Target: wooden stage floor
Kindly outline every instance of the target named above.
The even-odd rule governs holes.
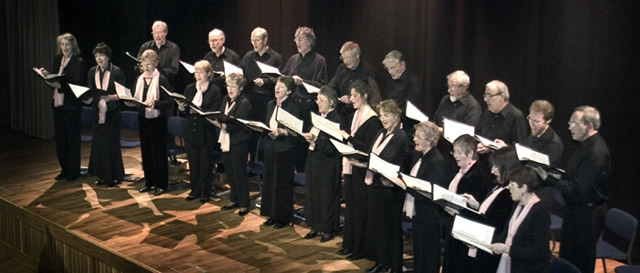
[[[116,251],[162,272],[360,272],[372,266],[373,262],[364,259],[352,262],[337,254],[343,239],[339,237],[325,243],[320,243],[319,239],[305,240],[301,238],[310,230],[302,224],[278,230],[260,225],[265,221],[256,208],[243,218],[232,211],[221,211],[220,207],[226,204],[229,200],[212,201],[202,205],[196,200],[188,202],[184,200],[189,190],[185,188],[172,190],[158,197],[137,191],[144,183],[123,182],[118,188],[108,188],[94,185],[95,177],[83,177],[71,182],[53,180],[59,171],[53,140],[42,140],[25,136],[2,127],[0,133],[2,144],[0,152],[0,196],[23,208],[36,213],[76,233],[90,238],[109,249]],[[123,158],[127,173],[140,173],[140,149],[124,149]],[[82,165],[87,164],[91,144],[82,144]],[[611,263],[608,268],[611,273],[616,264]]]

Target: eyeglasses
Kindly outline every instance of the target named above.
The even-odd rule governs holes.
[[[578,121],[573,122],[575,121],[568,121],[568,125],[571,127],[577,125],[582,123]]]
[[[501,95],[501,93],[499,92],[494,94],[484,93],[483,96],[485,98],[490,98]]]
[[[391,66],[385,66],[385,68],[387,71],[391,71],[395,70],[399,67],[400,63],[396,63],[395,65]]]
[[[454,150],[449,153],[453,156],[459,155],[463,155],[463,157],[466,153],[462,151],[456,151]]]
[[[451,85],[451,86],[447,84],[444,86],[448,89],[447,90],[458,88],[464,87],[462,86],[465,86],[461,84],[455,85]]]
[[[533,119],[529,116],[527,116],[527,120],[531,122],[536,124],[544,122],[543,120],[537,120]]]
[[[294,43],[299,43],[303,41],[309,41],[308,39],[304,38],[294,38]]]

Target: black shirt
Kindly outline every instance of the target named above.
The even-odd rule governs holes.
[[[485,110],[476,129],[476,133],[481,136],[491,140],[500,139],[504,141],[505,143],[510,144],[517,142],[522,143],[527,136],[529,127],[526,119],[523,115],[522,112],[510,103],[509,103],[498,113],[493,113],[486,109]]]
[[[157,68],[160,73],[167,77],[169,81],[173,80],[177,74],[179,70],[180,53],[180,49],[178,45],[168,40],[159,49],[156,45],[154,39],[141,45],[137,55],[138,59],[139,59],[144,51],[148,49],[152,49],[157,53],[159,58],[159,62]]]
[[[592,203],[596,205],[605,201],[607,197],[606,185],[608,181],[611,167],[611,160],[608,148],[602,137],[597,133],[578,144],[577,148],[569,159],[566,171],[566,179],[554,182],[561,190],[568,206],[575,205],[582,205]],[[548,177],[553,181],[556,180],[551,176]]]
[[[548,127],[546,131],[539,137],[536,137],[530,134],[521,144],[534,150],[545,154],[549,156],[549,161],[551,166],[556,167],[559,163],[561,159],[564,146],[560,138],[551,127]]]
[[[432,119],[430,119],[440,127],[443,127],[443,119],[446,118],[467,124],[473,126],[477,126],[480,120],[482,113],[481,107],[477,100],[469,93],[466,94],[452,103],[448,94],[441,99],[437,109]]]
[[[318,53],[312,50],[302,57],[302,54],[298,53],[291,56],[286,63],[282,71],[283,75],[297,75],[303,79],[308,84],[318,87],[325,85],[327,81],[327,74],[326,61],[324,57]],[[305,97],[311,96],[306,91],[302,85],[296,87],[296,94]]]
[[[399,78],[395,80],[388,76],[385,85],[385,87],[382,91],[382,99],[391,99],[395,101],[401,109],[406,110],[406,101],[409,101],[419,109],[422,109],[422,100],[423,90],[421,81],[416,75],[408,70],[405,70]]]
[[[257,65],[256,61],[258,61],[268,65],[282,69],[282,56],[274,50],[269,47],[261,57],[257,52],[252,50],[247,52],[241,60],[240,65],[243,70],[245,78],[247,79],[248,85],[247,83],[248,92],[265,94],[273,96],[273,90],[277,79],[263,74]],[[264,80],[264,84],[259,87],[253,84],[253,81],[258,78],[262,78]]]
[[[222,53],[219,57],[212,51],[210,51],[204,55],[203,59],[208,61],[211,65],[214,72],[225,72],[224,61],[226,61],[239,67],[240,62],[240,58],[238,54],[234,51],[230,49],[225,47]],[[219,75],[215,75],[212,82],[218,86],[225,95],[226,93],[225,77],[219,77]]]
[[[351,83],[357,80],[364,80],[365,82],[370,78],[375,78],[372,66],[361,61],[353,70],[347,68],[345,64],[341,63],[338,67],[335,74],[332,78],[327,85],[335,89],[339,98],[345,95],[349,96],[350,92],[349,87]]]

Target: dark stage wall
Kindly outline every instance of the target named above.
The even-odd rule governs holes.
[[[353,1],[253,0],[227,1],[131,1],[117,0],[105,1],[59,0],[60,32],[72,32],[77,37],[86,60],[94,65],[90,52],[97,42],[103,41],[111,45],[115,52],[129,51],[135,54],[140,44],[151,39],[150,28],[154,20],[165,20],[169,26],[168,38],[180,46],[183,60],[193,63],[208,51],[207,32],[215,27],[223,29],[227,35],[226,45],[242,55],[250,49],[249,36],[253,27],[262,26],[269,30],[271,47],[282,54],[285,59],[296,52],[292,34],[299,25],[314,27],[317,38],[316,50],[327,58],[330,77],[338,64],[338,49],[346,40],[353,40],[361,44],[363,60],[372,64],[378,71],[378,78],[388,77],[380,61],[389,50],[398,49],[406,55],[408,67],[423,78],[425,89],[425,114],[432,115],[439,98],[445,94],[445,76],[454,70],[463,69],[471,76],[471,91],[480,100],[486,83],[497,78],[509,85],[513,104],[526,112],[534,99],[548,99],[555,105],[557,113],[553,127],[565,141],[565,156],[570,155],[575,146],[568,135],[567,122],[574,107],[587,104],[600,108],[603,121],[601,132],[609,144],[614,160],[613,171],[609,186],[610,206],[622,208],[640,218],[640,208],[635,200],[640,194],[640,187],[635,176],[636,156],[640,151],[630,128],[638,124],[635,81],[640,79],[640,63],[638,35],[639,4],[635,0],[612,1],[557,0],[519,1],[402,0],[398,1],[368,0]],[[133,64],[120,53],[112,61],[129,70]],[[193,80],[183,70],[180,77],[185,85]]]

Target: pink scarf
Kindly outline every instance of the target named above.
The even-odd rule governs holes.
[[[514,211],[509,222],[508,229],[507,237],[505,243],[509,247],[511,247],[514,235],[516,234],[520,225],[526,217],[530,211],[533,205],[540,201],[536,194],[532,194],[531,198],[525,206],[518,205]],[[500,260],[499,266],[496,273],[511,273],[511,259],[508,253],[503,253]]]
[[[405,211],[405,215],[410,218],[412,218],[415,214],[415,200],[414,196],[408,193],[406,193],[405,200],[403,208],[403,211]],[[420,167],[422,158],[420,158],[412,168],[410,174],[411,176],[416,177]]]
[[[99,90],[103,91],[106,95],[106,91],[109,86],[110,70],[105,70],[103,77],[100,80],[100,67],[98,66],[95,71],[94,76],[95,87]],[[98,119],[99,124],[104,124],[106,118],[105,114],[107,110],[107,105],[105,99],[101,96],[97,104],[98,108],[98,113],[99,121]]]
[[[203,98],[203,93],[207,91],[209,84],[209,82],[205,82],[202,86],[198,83],[196,83],[196,92],[193,99],[192,98],[192,103],[198,107],[201,107]]]
[[[221,151],[224,152],[229,152],[230,150],[230,134],[223,128],[221,128],[220,133],[220,135],[218,141],[221,145]],[[229,100],[226,104],[224,113],[226,116],[235,105],[235,100],[233,103],[229,104]]]
[[[479,208],[479,213],[481,214],[485,214],[487,210],[492,203],[502,191],[506,190],[507,188],[508,187],[504,186],[493,191],[481,204]]]
[[[388,134],[384,139],[382,142],[384,133],[381,133],[378,137],[372,148],[372,153],[376,155],[378,155],[381,153],[392,138],[394,134],[392,133]],[[369,170],[368,169],[365,178],[365,184],[370,185],[372,185],[373,181],[374,173]]]
[[[458,185],[461,179],[465,173],[469,171],[469,170],[476,162],[476,160],[474,160],[468,165],[460,168],[459,171],[454,178],[450,184],[448,190],[455,193],[458,193],[457,190]]]
[[[355,111],[351,126],[351,137],[355,136],[356,133],[360,126],[364,123],[370,118],[377,115],[369,105],[365,104]],[[346,157],[343,157],[342,168],[342,174],[352,174],[352,166]],[[352,146],[352,143],[348,143],[349,146]]]
[[[136,88],[134,98],[140,101],[148,102],[152,101],[156,101],[159,97],[159,76],[160,74],[156,68],[152,73],[144,72],[138,79],[136,84]],[[160,115],[160,111],[156,109],[145,107],[145,118],[149,119],[156,118]],[[146,98],[142,98],[144,90],[145,79],[151,79],[146,96]]]
[[[54,107],[58,107],[63,105],[64,103],[64,93],[59,93],[57,88],[55,89],[54,90],[53,95]],[[67,58],[63,55],[62,58],[58,73],[58,74],[62,75],[64,69],[68,64],[71,58]]]

